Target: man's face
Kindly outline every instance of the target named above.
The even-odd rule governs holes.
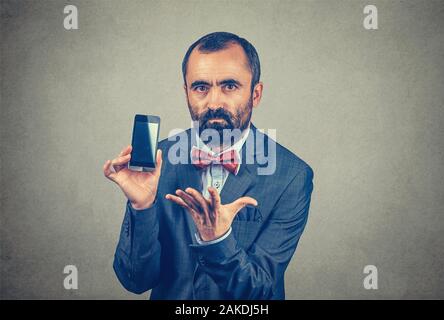
[[[199,122],[199,130],[202,131],[206,129],[216,129],[221,134],[223,129],[238,129],[242,130],[248,127],[250,120],[253,107],[257,105],[259,99],[255,100],[251,91],[251,85],[252,75],[248,65],[248,61],[242,46],[233,43],[224,50],[208,53],[202,53],[196,47],[192,52],[189,58],[187,67],[185,91],[187,96],[187,100],[192,120]]]

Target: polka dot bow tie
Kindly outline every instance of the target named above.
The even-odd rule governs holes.
[[[220,155],[214,156],[206,152],[195,147],[193,147],[191,154],[191,160],[193,165],[200,169],[203,169],[213,163],[216,164],[220,164],[227,170],[233,174],[236,174],[239,166],[239,158],[238,154],[235,150],[231,150],[226,152],[221,153]]]

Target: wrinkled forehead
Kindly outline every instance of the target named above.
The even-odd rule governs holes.
[[[237,44],[230,44],[227,48],[213,52],[202,52],[198,50],[198,47],[194,48],[189,58],[187,66],[187,75],[186,73],[187,82],[199,79],[214,80],[228,77],[237,79],[240,81],[249,81],[252,76],[247,57],[242,47]]]

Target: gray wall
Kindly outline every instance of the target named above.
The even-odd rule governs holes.
[[[166,137],[172,128],[189,128],[190,122],[182,87],[180,64],[187,47],[201,35],[214,31],[231,31],[249,39],[259,52],[263,69],[264,95],[260,107],[254,110],[253,121],[260,128],[277,128],[277,140],[312,165],[315,172],[315,186],[308,225],[286,274],[286,290],[288,299],[329,298],[444,298],[443,156],[444,2],[438,1],[74,1],[79,11],[79,31],[66,31],[63,27],[63,9],[67,1],[2,1],[1,82],[1,298],[71,299],[82,298],[147,298],[128,293],[119,284],[112,270],[112,262],[126,200],[118,187],[103,177],[101,165],[130,143],[133,114],[138,113],[157,114],[163,119],[161,137]],[[364,4],[376,4],[379,11],[379,30],[369,31],[362,27]],[[63,266],[75,264],[79,271],[79,289],[68,291],[63,288]],[[379,273],[379,290],[363,289],[363,267],[370,264],[377,265]]]

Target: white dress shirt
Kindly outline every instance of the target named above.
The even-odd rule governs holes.
[[[201,177],[203,189],[201,191],[204,197],[208,199],[211,198],[207,189],[211,186],[218,190],[219,195],[220,194],[230,172],[224,168],[221,164],[212,163],[204,169],[201,169]],[[217,153],[212,151],[210,147],[203,142],[198,135],[197,130],[196,131],[196,147],[214,156],[219,156],[221,153],[234,150],[238,153],[240,159],[241,150],[247,138],[250,131],[250,125],[241,133],[240,139],[228,148],[224,149]],[[222,241],[231,233],[231,227],[223,236],[211,241],[202,241],[197,232],[195,235],[198,244],[205,245],[213,244]],[[239,165],[235,174],[236,176],[241,165]]]

